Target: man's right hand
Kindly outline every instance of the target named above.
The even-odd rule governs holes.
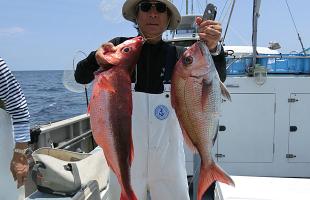
[[[104,57],[104,54],[107,52],[115,52],[116,50],[115,46],[110,42],[106,43],[105,43],[100,46],[97,50],[95,56],[97,63],[100,67],[105,68],[108,64],[109,66],[109,64]]]
[[[17,188],[18,188],[23,185],[24,185],[27,178],[28,173],[29,169],[28,161],[26,156],[22,154],[14,152],[10,167],[11,172],[15,182],[16,180],[17,182]]]

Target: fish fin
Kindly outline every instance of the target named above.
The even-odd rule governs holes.
[[[221,92],[224,97],[230,101],[231,101],[231,97],[229,92],[226,87],[223,83],[223,82],[220,81],[220,84]]]
[[[103,152],[105,159],[106,157],[107,164],[111,171],[113,171],[113,173],[117,176],[114,172],[116,170],[114,170],[112,165],[111,164],[111,160],[109,159],[108,158]]]
[[[100,76],[98,80],[98,86],[103,89],[108,91],[111,92],[115,93],[116,92],[115,88],[111,85],[106,77],[102,76]]]
[[[171,105],[174,110],[176,108],[175,103],[175,98],[172,92],[171,95]]]
[[[90,114],[90,104],[89,104],[87,109],[87,113]]]
[[[90,99],[90,102],[87,108],[87,113],[90,114],[91,110],[91,106],[93,102],[93,99],[97,97],[99,95],[100,91],[100,89],[95,85],[93,88],[92,95]]]
[[[171,84],[171,89],[170,93],[171,99],[171,105],[174,110],[176,108],[176,104],[175,91],[175,87],[177,87],[173,84]]]
[[[205,192],[214,181],[219,181],[223,183],[225,183],[232,186],[236,186],[234,182],[228,174],[215,163],[213,162],[210,167],[204,167],[203,163],[202,163],[200,171],[199,181],[198,190],[198,200],[201,200],[203,195]]]
[[[126,193],[122,191],[121,193],[120,200],[138,200],[133,190],[131,188],[130,191],[127,193]]]
[[[212,82],[206,83],[208,82],[203,82],[202,93],[202,103],[201,101],[202,105],[202,109],[203,111],[208,101],[208,95],[210,92],[210,90]]]
[[[92,99],[98,96],[100,92],[99,84],[97,84],[95,83],[93,87],[93,89],[91,99]]]
[[[189,137],[189,136],[183,127],[180,125],[181,127],[184,140],[189,149],[194,153],[197,153],[198,152],[196,147],[194,145]]]

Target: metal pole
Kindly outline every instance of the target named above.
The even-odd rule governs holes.
[[[194,11],[193,4],[193,0],[191,2],[191,13],[193,16],[193,9]]]
[[[188,15],[188,0],[186,0],[186,15]]]
[[[260,6],[261,0],[253,0],[253,13],[252,34],[252,38],[253,54],[253,68],[255,67],[257,56],[257,29],[259,13]]]

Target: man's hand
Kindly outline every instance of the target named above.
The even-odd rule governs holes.
[[[28,174],[29,168],[29,167],[26,155],[14,152],[10,167],[11,172],[15,182],[17,179],[17,188],[18,188],[25,184],[26,179]]]
[[[222,28],[221,24],[219,22],[210,20],[206,20],[204,21],[201,17],[197,17],[196,20],[196,22],[199,28],[199,32],[200,40],[205,42],[210,51],[211,52],[217,51],[216,50],[217,45],[221,38]]]
[[[106,68],[107,64],[108,65],[110,64],[105,60],[103,55],[107,52],[111,52],[116,51],[116,49],[114,45],[112,43],[108,42],[109,43],[105,43],[100,46],[97,50],[95,56],[97,62],[100,67],[105,68]]]

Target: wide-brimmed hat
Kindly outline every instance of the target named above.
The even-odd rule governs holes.
[[[181,20],[181,16],[178,10],[173,3],[169,0],[156,0],[156,1],[164,3],[170,11],[171,12],[170,21],[170,22],[167,28],[169,30],[173,30],[177,28]],[[123,3],[122,11],[123,17],[128,20],[134,22],[136,22],[136,7],[139,2],[141,2],[141,0],[126,0],[124,4]]]

